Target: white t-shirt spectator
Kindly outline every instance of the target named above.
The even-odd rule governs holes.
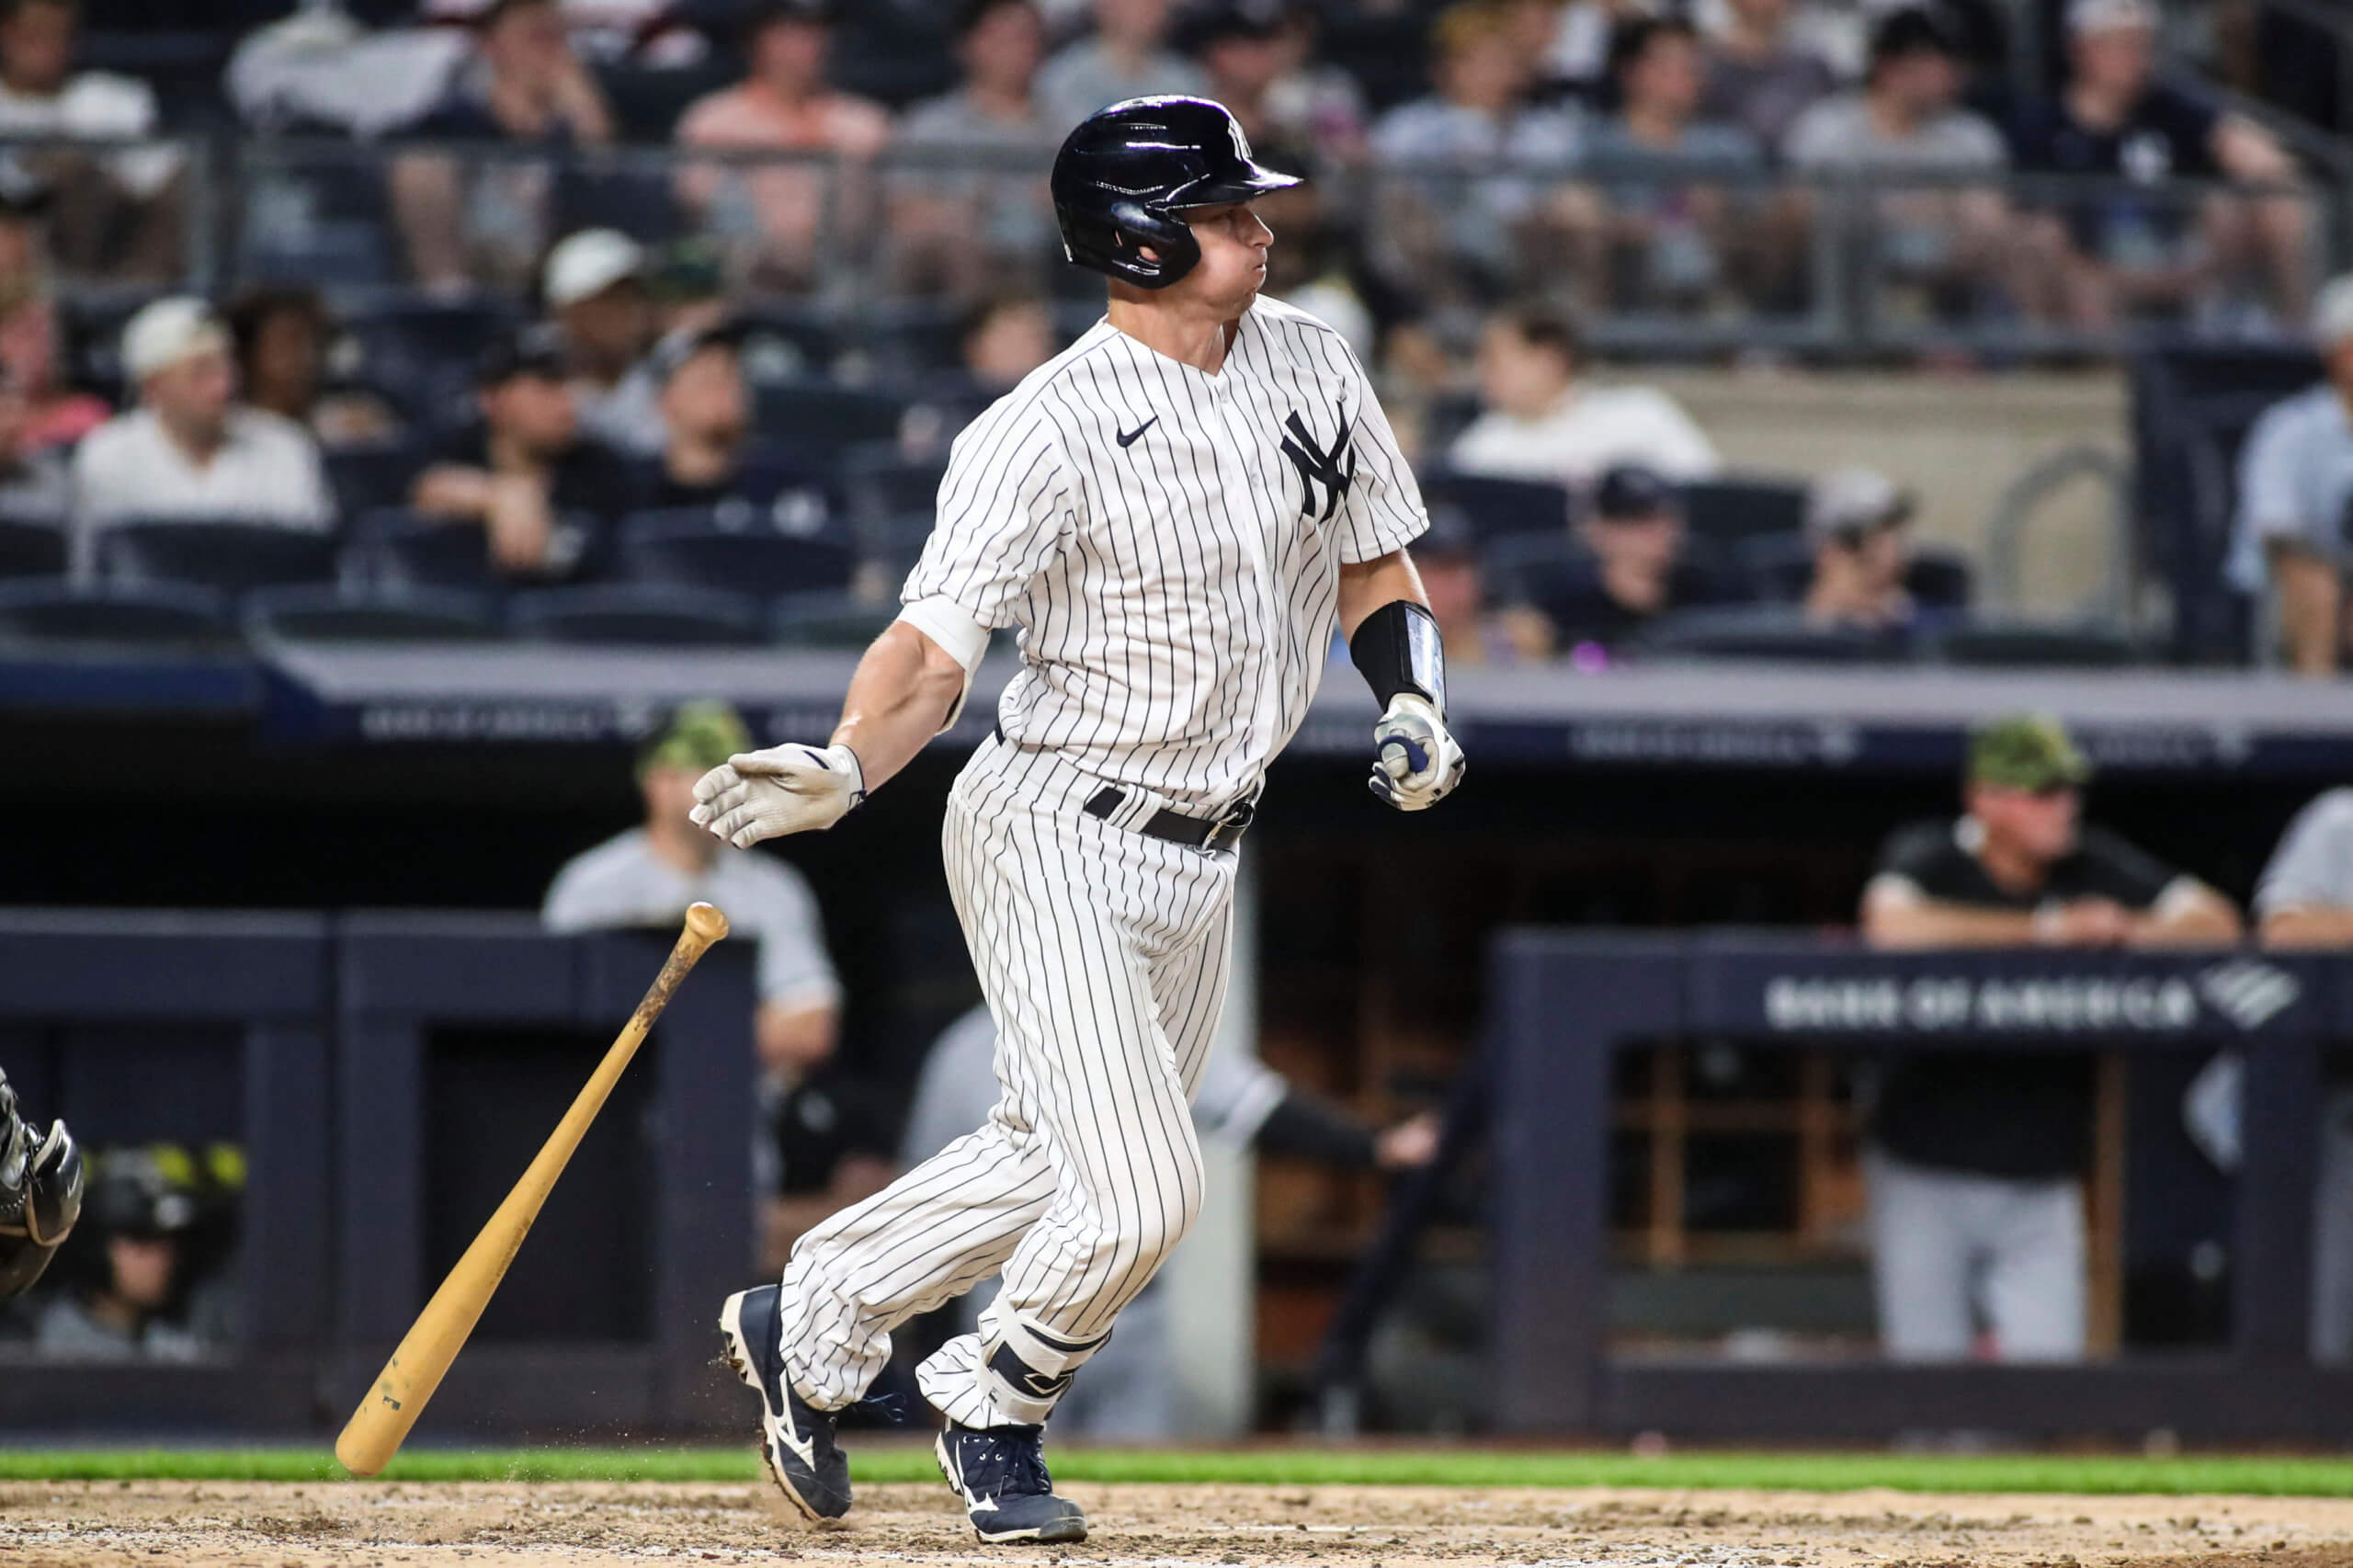
[[[2228,574],[2233,584],[2245,593],[2258,592],[2268,579],[2267,547],[2275,540],[2290,542],[2343,570],[2353,560],[2353,540],[2347,536],[2348,506],[2353,506],[2353,424],[2336,390],[2325,381],[2269,406],[2253,426],[2239,457],[2236,529]]]
[[[2292,910],[2353,908],[2353,787],[2337,787],[2315,798],[2301,811],[2280,840],[2259,881],[2253,903],[2258,920]]]
[[[699,878],[654,855],[642,827],[630,830],[576,856],[561,869],[543,900],[542,923],[558,932],[654,926],[674,928],[689,904],[703,900],[726,911],[735,936],[757,938],[757,990],[762,1002],[792,1009],[839,1005],[840,987],[824,945],[821,917],[813,894],[797,869],[772,856],[723,847]]]
[[[1674,482],[1705,479],[1718,472],[1721,460],[1711,440],[1677,403],[1656,388],[1638,387],[1573,388],[1549,414],[1526,419],[1499,411],[1483,413],[1457,439],[1449,454],[1449,466],[1465,474],[1585,484],[1619,463],[1642,463]]]
[[[1140,96],[1165,94],[1206,95],[1209,82],[1198,65],[1184,56],[1164,50],[1148,56],[1140,71],[1131,74],[1099,40],[1088,38],[1066,46],[1043,65],[1035,79],[1035,96],[1051,122],[1070,127],[1107,105]]]
[[[24,95],[0,85],[0,135],[14,137],[51,136],[108,140],[145,136],[154,130],[158,113],[152,87],[138,79],[100,72],[85,72],[74,76],[54,96]],[[142,199],[155,195],[180,167],[180,154],[169,146],[127,150],[110,156],[106,163],[111,176],[132,195]]]
[[[224,443],[201,468],[166,435],[153,414],[143,408],[112,418],[83,438],[72,464],[76,570],[88,571],[94,531],[109,524],[135,519],[231,520],[313,530],[331,528],[335,511],[315,441],[301,426],[274,413],[242,407],[229,411]]]
[[[1807,169],[1900,171],[1907,169],[1957,171],[2002,168],[2008,163],[2007,148],[1997,130],[1982,116],[1957,107],[1927,119],[1907,135],[1889,136],[1874,121],[1863,94],[1852,93],[1818,102],[1800,115],[1788,130],[1782,147],[1784,157],[1795,167]]]

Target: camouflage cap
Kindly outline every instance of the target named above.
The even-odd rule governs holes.
[[[640,777],[657,767],[681,767],[701,772],[719,766],[736,754],[753,749],[752,738],[740,717],[729,706],[713,700],[685,704],[676,711],[666,728],[654,733],[640,752],[638,768]]]
[[[2062,785],[2080,785],[2091,777],[2091,765],[2056,718],[2046,714],[2017,714],[1995,719],[1975,727],[1970,739],[1967,773],[1971,782],[2032,790]]]

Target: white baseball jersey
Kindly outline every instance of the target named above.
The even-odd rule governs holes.
[[[1418,493],[1358,365],[1336,333],[1292,308],[1262,301],[1246,313],[1217,376],[1178,364],[1103,323],[994,406],[955,443],[935,532],[906,586],[906,619],[965,658],[983,627],[1018,626],[1026,667],[1001,699],[1000,733],[983,743],[951,790],[942,835],[949,884],[996,1030],[997,1104],[984,1125],[803,1237],[783,1278],[781,1338],[789,1379],[819,1409],[853,1402],[885,1362],[895,1325],[1001,1271],[1004,1285],[973,1334],[952,1338],[918,1370],[924,1395],[953,1420],[975,1427],[1041,1421],[1191,1224],[1201,1201],[1202,1164],[1189,1107],[1223,1001],[1235,858],[1134,831],[1159,806],[1207,817],[1248,796],[1305,714],[1333,640],[1339,566],[1399,550],[1426,527]],[[1107,784],[1126,799],[1102,810]]]
[[[939,595],[986,628],[1017,627],[1025,667],[1003,695],[998,718],[1008,740],[1050,748],[1102,779],[1156,791],[1190,814],[1208,815],[1256,791],[1267,766],[1299,728],[1320,681],[1336,622],[1336,568],[1402,549],[1427,527],[1419,491],[1358,361],[1336,330],[1290,306],[1262,299],[1246,314],[1217,375],[1166,358],[1103,321],[1025,380],[958,437],[939,494],[938,526],[902,594],[910,604]]]

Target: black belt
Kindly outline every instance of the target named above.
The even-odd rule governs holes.
[[[1152,816],[1133,825],[1131,830],[1157,839],[1198,848],[1222,850],[1235,846],[1255,818],[1255,801],[1244,800],[1215,818],[1198,818],[1167,809],[1157,810]],[[1108,820],[1127,799],[1127,791],[1117,786],[1106,784],[1087,799],[1083,808],[1087,814]],[[1000,725],[993,726],[993,734],[999,743],[1006,742]]]

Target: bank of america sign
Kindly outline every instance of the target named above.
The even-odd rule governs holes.
[[[2243,1031],[2256,1028],[2297,1000],[2302,985],[2292,973],[2253,959],[2234,959],[2192,973],[2122,977],[2106,974],[2016,976],[1927,974],[1913,977],[1821,974],[1772,976],[1765,984],[1764,1011],[1768,1028],[1787,1032],[2119,1033],[2188,1032],[2217,1019]]]

